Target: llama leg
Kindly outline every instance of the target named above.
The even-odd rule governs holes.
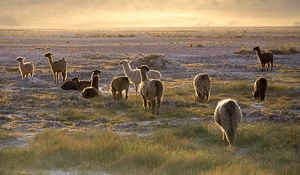
[[[116,91],[112,90],[113,99],[116,100]]]
[[[267,71],[268,71],[270,66],[269,61],[267,64]]]
[[[56,84],[56,72],[53,72],[53,77]]]
[[[261,101],[264,101],[265,96],[265,92],[260,92]]]
[[[226,145],[228,143],[226,135],[226,134],[223,130],[223,140],[225,143]]]
[[[122,91],[118,91],[118,96],[119,100],[122,100]]]
[[[25,78],[25,74],[22,73],[21,75],[23,80]]]
[[[63,81],[65,81],[67,76],[67,74],[66,70],[62,72]]]
[[[201,94],[197,89],[197,101],[200,102],[201,100]]]
[[[57,71],[56,76],[56,83],[58,83],[59,77],[59,73]]]
[[[145,112],[146,112],[147,102],[146,98],[142,95],[143,100],[143,104]]]
[[[149,102],[148,100],[149,111],[151,111],[151,105],[152,105],[150,100]]]
[[[138,92],[138,90],[139,84],[135,84],[136,96]]]
[[[206,94],[206,102],[208,102],[209,98],[209,92],[207,90],[205,96]]]
[[[161,104],[161,98],[157,98],[157,113],[156,113],[158,116],[160,108]]]
[[[262,69],[263,72],[265,69],[265,64],[262,63],[261,65]]]
[[[153,113],[154,115],[155,105],[155,99],[153,100],[151,100],[151,113]]]
[[[122,91],[118,91],[118,99],[121,100],[122,100]]]
[[[127,102],[128,96],[128,89],[126,89],[125,92],[125,99]]]
[[[273,60],[271,60],[270,64],[271,62],[271,72],[273,69]]]

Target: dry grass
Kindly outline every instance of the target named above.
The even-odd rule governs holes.
[[[269,51],[276,55],[284,55],[295,54],[300,53],[299,50],[294,47],[286,46],[282,46],[278,47],[269,49]]]
[[[254,53],[253,49],[243,48],[241,48],[241,49],[234,52],[234,54],[244,55],[249,54],[254,54]]]
[[[197,47],[201,48],[205,46],[204,45],[199,43],[194,43],[190,44],[190,47]]]
[[[136,35],[132,33],[101,33],[103,32],[97,33],[98,32],[94,33],[89,33],[90,32],[86,33],[79,33],[75,34],[76,39],[77,38],[88,37],[101,37],[116,38],[134,37],[136,37]]]
[[[130,174],[197,174],[201,173],[212,174],[250,174],[296,174],[300,171],[299,162],[299,146],[300,141],[296,134],[300,132],[299,124],[269,124],[265,123],[253,124],[242,124],[239,129],[235,149],[229,149],[223,144],[218,128],[213,124],[208,123],[196,126],[191,126],[169,129],[160,129],[155,132],[153,136],[141,138],[134,136],[120,136],[109,131],[93,131],[95,130],[73,132],[60,130],[49,130],[37,136],[28,148],[8,148],[0,150],[0,172],[8,173],[13,169],[20,171],[28,170],[55,169],[77,169],[81,171],[98,171],[102,170],[113,173]]]
[[[0,104],[1,104],[0,106],[5,105],[6,105],[6,106],[11,104],[12,102],[12,94],[13,92],[9,90],[0,90]]]
[[[266,50],[269,51],[276,55],[284,55],[295,54],[300,53],[298,49],[295,46],[291,45],[283,45],[281,46],[273,47]],[[244,55],[249,54],[253,54],[255,53],[252,48],[242,48],[234,52],[234,54]]]
[[[0,148],[1,146],[1,141],[3,141],[7,139],[15,138],[18,134],[14,132],[6,130],[0,129]]]

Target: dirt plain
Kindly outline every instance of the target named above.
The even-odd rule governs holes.
[[[289,48],[300,49],[300,28],[203,28],[201,29],[155,29],[135,30],[131,29],[121,30],[96,30],[84,31],[62,30],[18,30],[0,29],[0,125],[1,129],[19,132],[20,136],[13,140],[4,140],[0,142],[0,147],[23,146],[27,144],[26,140],[31,139],[37,133],[49,128],[58,128],[74,130],[84,128],[111,129],[121,134],[129,134],[136,133],[142,136],[147,136],[155,127],[184,125],[197,122],[210,121],[212,116],[194,115],[184,118],[172,117],[134,118],[130,120],[119,120],[100,113],[95,117],[86,119],[64,120],[60,119],[65,109],[76,108],[78,105],[87,109],[83,114],[87,116],[100,105],[105,109],[110,109],[114,103],[109,97],[109,84],[113,77],[124,74],[118,63],[123,59],[135,60],[150,55],[157,55],[165,61],[162,69],[158,69],[163,75],[162,81],[172,87],[180,87],[189,86],[194,76],[199,73],[206,73],[217,82],[237,82],[242,81],[249,82],[249,88],[257,77],[263,76],[272,82],[286,86],[293,87],[296,95],[294,100],[299,99],[300,91],[300,53],[275,54],[274,62],[275,66],[272,72],[261,72],[255,53],[251,51],[253,47],[259,46],[264,50],[279,48]],[[53,52],[56,59],[64,57],[68,62],[68,80],[78,75],[83,79],[89,79],[91,71],[95,69],[101,70],[100,85],[103,97],[95,100],[87,100],[82,98],[80,92],[74,91],[64,91],[60,89],[61,83],[55,84],[52,77],[47,60],[43,55],[48,52]],[[267,115],[263,112],[267,107],[260,103],[256,103],[253,98],[253,103],[242,110],[245,115],[246,122],[267,121],[271,120],[280,122],[291,121],[297,121],[300,116],[300,109],[297,102],[295,107],[284,115],[279,111],[273,111]],[[36,70],[33,79],[21,79],[16,60],[17,56],[22,56],[35,63]],[[178,103],[170,98],[165,98],[163,105],[171,107]],[[139,99],[141,97],[134,97],[134,89],[131,85],[129,101],[131,97]],[[247,53],[237,54],[241,49],[245,49]],[[162,68],[160,62],[153,69]],[[103,104],[97,104],[96,100],[103,100]],[[138,60],[133,62],[135,67],[139,64]],[[120,109],[119,114],[125,115]]]

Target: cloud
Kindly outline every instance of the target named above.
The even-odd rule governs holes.
[[[294,25],[300,17],[298,8],[300,5],[300,0],[266,0],[262,1],[254,0],[168,0],[107,0],[49,0],[45,1],[41,0],[9,0],[0,2],[0,27],[21,27],[66,28],[86,28],[109,27],[165,27],[163,26],[184,27],[215,26],[236,26],[287,25]]]

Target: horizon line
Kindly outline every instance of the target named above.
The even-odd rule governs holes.
[[[215,28],[300,28],[300,26],[298,25],[289,25],[285,26],[208,26],[190,27],[99,27],[83,28],[71,27],[61,28],[57,28],[39,27],[0,27],[0,30],[101,30],[106,29],[106,30],[110,29],[114,30],[119,29],[188,29]]]

